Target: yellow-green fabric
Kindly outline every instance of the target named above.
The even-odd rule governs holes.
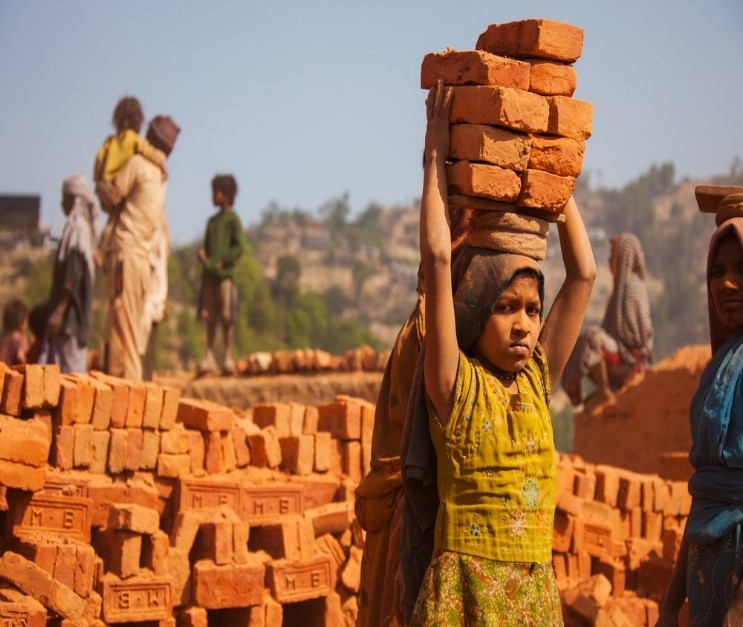
[[[94,168],[94,181],[104,180],[109,181],[114,177],[128,159],[138,153],[162,169],[166,157],[164,153],[156,148],[146,139],[133,130],[129,129],[120,133],[108,136],[101,145],[96,156]]]
[[[443,428],[429,404],[429,427],[437,458],[437,482],[440,502],[436,519],[434,551],[453,551],[496,560],[514,562],[548,562],[551,558],[552,532],[556,494],[556,456],[549,410],[550,383],[543,348],[538,344],[531,358],[517,376],[518,393],[509,394],[499,380],[488,372],[478,360],[460,353],[451,417]]]

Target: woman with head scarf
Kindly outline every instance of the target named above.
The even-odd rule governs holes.
[[[60,243],[56,252],[51,290],[47,304],[49,314],[46,327],[46,338],[39,362],[58,364],[62,372],[83,372],[87,370],[87,349],[89,337],[92,294],[95,273],[94,254],[96,247],[97,209],[93,194],[83,174],[79,173],[66,179],[62,186],[62,207],[66,220]]]
[[[713,625],[742,624],[722,621],[739,588],[742,567],[741,528],[743,521],[743,216],[722,222],[713,235],[710,243],[707,266],[707,289],[712,358],[702,374],[690,408],[692,442],[689,459],[695,470],[689,482],[692,503],[674,571],[662,605],[658,625],[678,625],[678,611],[688,598],[688,625]],[[726,197],[722,202],[727,208],[734,200],[738,205],[738,215],[743,215],[743,194],[737,200]],[[718,221],[722,212],[718,209]]]
[[[613,390],[620,388],[631,373],[642,370],[652,360],[653,332],[646,282],[645,258],[639,239],[633,233],[625,233],[612,237],[610,263],[614,285],[601,327],[592,327],[579,337],[563,374],[562,384],[572,403],[577,406],[583,402],[581,386],[583,377],[589,375],[598,389],[592,401],[597,403],[607,401],[614,396]]]

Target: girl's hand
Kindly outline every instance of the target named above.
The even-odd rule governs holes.
[[[452,88],[443,86],[443,81],[439,80],[436,86],[430,89],[426,102],[427,114],[428,121],[425,139],[425,154],[426,162],[431,158],[439,156],[445,160],[448,156],[449,148],[449,113],[452,96]]]

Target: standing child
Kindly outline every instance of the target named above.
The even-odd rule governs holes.
[[[26,363],[29,344],[26,334],[27,325],[28,307],[20,299],[13,299],[5,305],[3,310],[2,333],[0,337],[0,361],[10,365],[17,365]]]
[[[236,287],[234,281],[234,268],[243,251],[244,237],[240,219],[233,209],[233,205],[237,192],[237,182],[231,174],[215,175],[212,181],[212,203],[220,210],[208,220],[203,247],[198,250],[198,257],[202,266],[202,279],[199,300],[199,318],[206,320],[206,352],[198,366],[198,375],[217,373],[217,366],[213,351],[217,322],[221,323],[223,333],[224,355],[222,373],[233,374],[235,370],[235,363],[232,354],[234,334],[234,317],[237,305]]]
[[[567,277],[543,323],[543,276],[537,263],[529,257],[467,246],[452,262],[445,168],[449,139],[449,109],[452,92],[439,83],[429,94],[420,230],[421,256],[424,277],[426,333],[417,369],[418,390],[410,398],[411,436],[404,448],[403,472],[406,495],[414,511],[404,521],[402,552],[408,561],[422,563],[416,546],[405,546],[407,525],[433,529],[433,553],[419,589],[404,576],[403,613],[412,625],[448,624],[453,616],[459,625],[562,625],[562,616],[551,560],[553,518],[556,496],[556,456],[549,410],[550,382],[558,379],[577,338],[597,271],[586,231],[572,198],[564,209],[565,222],[557,224]],[[435,484],[438,500],[434,524],[427,520],[417,492],[426,491],[425,461],[433,461],[436,467]],[[436,460],[428,460],[415,432],[420,416]],[[414,609],[404,602],[417,594]]]
[[[143,123],[144,117],[141,105],[137,98],[131,96],[127,96],[120,99],[115,107],[112,118],[112,123],[115,129],[115,134],[108,136],[101,145],[96,155],[94,166],[93,180],[94,186],[101,181],[112,181],[114,177],[127,160],[135,154],[140,154],[160,168],[164,177],[168,177],[165,165],[166,156],[164,152],[155,147],[144,137],[139,134]],[[112,214],[100,237],[100,241],[95,257],[96,264],[100,266],[105,258],[108,241],[117,214]]]

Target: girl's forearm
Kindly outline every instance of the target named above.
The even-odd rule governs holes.
[[[436,262],[449,261],[451,248],[446,196],[445,157],[433,150],[426,154],[426,159],[421,207],[420,233],[421,249],[421,260],[424,266],[424,277],[427,269],[432,270],[432,264]]]
[[[572,196],[564,209],[565,221],[557,224],[563,261],[567,278],[575,280],[588,280],[592,282],[595,278],[597,272],[595,260],[586,229],[575,202]]]

